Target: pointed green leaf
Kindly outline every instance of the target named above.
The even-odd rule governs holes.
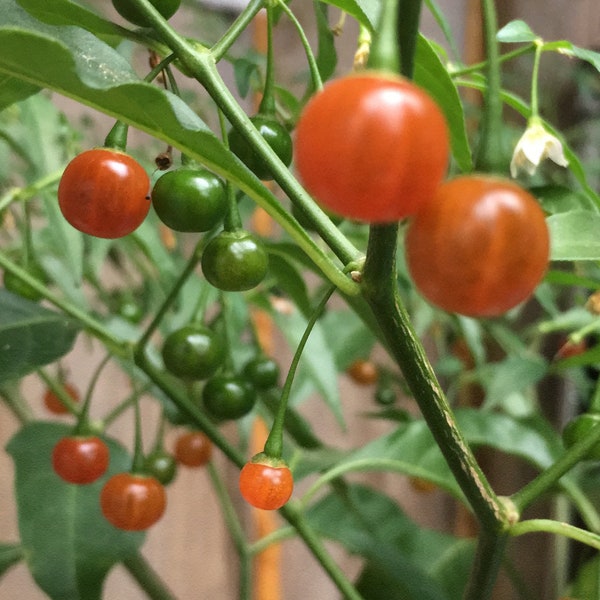
[[[54,473],[51,463],[52,449],[58,440],[72,431],[71,427],[59,423],[33,422],[20,430],[9,442],[7,450],[14,460],[19,530],[27,564],[37,584],[52,600],[100,600],[104,578],[115,563],[135,552],[143,540],[143,534],[120,531],[108,523],[101,513],[98,498],[101,489],[107,478],[116,473],[130,469],[131,459],[124,448],[113,440],[106,439],[111,455],[110,467],[106,475],[90,485],[76,485],[65,483]]]
[[[531,42],[537,39],[536,35],[524,21],[520,20],[513,20],[500,29],[497,34],[498,41],[505,43]]]
[[[467,137],[463,107],[457,89],[447,70],[440,60],[432,46],[424,36],[419,36],[416,50],[414,76],[415,82],[426,90],[442,109],[449,128],[452,153],[460,169],[465,172],[471,171],[473,167],[471,152]]]
[[[0,321],[0,381],[19,378],[42,366],[55,361],[71,350],[77,331],[75,324],[63,315],[47,309],[35,303],[0,289],[0,313],[2,317]]]

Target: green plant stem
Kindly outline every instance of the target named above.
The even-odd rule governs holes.
[[[116,121],[116,122],[106,137],[103,145],[108,148],[113,148],[123,152],[126,150],[128,133],[128,125],[121,121]]]
[[[531,519],[517,523],[511,527],[509,533],[513,536],[520,536],[528,533],[543,532],[551,533],[567,537],[587,545],[600,551],[600,535],[563,522],[547,519]]]
[[[266,65],[265,80],[263,90],[262,98],[259,106],[258,113],[265,116],[274,117],[276,113],[275,96],[275,65],[274,54],[273,31],[273,20],[274,22],[273,7],[267,2],[266,11],[267,47],[266,58]]]
[[[358,593],[353,585],[327,551],[320,537],[312,528],[307,521],[305,516],[298,504],[292,501],[283,507],[280,512],[295,529],[306,545],[328,574],[339,590],[342,593],[345,600],[363,600],[362,596]]]
[[[237,552],[240,562],[240,587],[239,598],[242,599],[250,598],[251,582],[251,557],[250,548],[248,543],[242,526],[218,470],[215,468],[214,464],[211,460],[207,467],[212,484],[219,501],[225,523]]]
[[[396,73],[400,72],[400,55],[396,30],[398,21],[398,8],[399,0],[384,0],[381,4],[381,9],[377,31],[374,35],[372,40],[368,63],[369,68],[374,69],[381,69]]]
[[[600,515],[595,505],[581,489],[581,488],[568,478],[563,478],[558,482],[565,494],[578,512],[589,530],[600,534]]]
[[[29,422],[33,419],[33,414],[29,406],[26,402],[22,395],[17,381],[8,381],[0,385],[0,397],[4,399],[6,405],[16,417],[20,424],[25,424]]]
[[[126,358],[130,357],[130,345],[116,336],[116,335],[102,324],[93,318],[90,313],[83,310],[50,290],[27,272],[9,259],[4,254],[0,252],[0,267],[10,272],[18,277],[38,292],[47,300],[58,308],[67,315],[77,321],[92,335],[97,338],[114,354],[122,358]]]
[[[228,181],[226,185],[227,203],[227,211],[224,220],[224,227],[225,231],[232,232],[242,230],[243,224],[239,209],[238,203],[233,185]],[[229,149],[227,133],[227,126],[225,117],[222,111],[218,110],[218,114],[222,140],[225,146]]]
[[[273,544],[279,543],[295,537],[296,535],[296,531],[290,524],[289,526],[281,527],[270,533],[264,536],[249,546],[249,552],[253,555],[258,555]]]
[[[58,397],[60,401],[71,414],[77,415],[80,410],[80,407],[73,400],[67,392],[64,386],[59,381],[49,376],[44,370],[40,369],[36,372],[40,378],[51,391]]]
[[[383,458],[361,458],[344,462],[333,467],[318,477],[306,491],[302,497],[301,501],[303,506],[307,507],[314,496],[326,485],[337,480],[347,473],[357,472],[378,471],[396,472],[413,477],[420,478],[433,483],[446,491],[451,495],[464,502],[464,499],[456,488],[448,486],[444,478],[434,478],[429,470],[414,466],[414,464],[397,459]]]
[[[147,0],[132,0],[133,4],[148,16],[157,32],[171,48],[189,71],[194,74],[230,122],[244,137],[269,166],[275,180],[292,201],[300,206],[315,225],[316,230],[344,265],[359,258],[361,254],[343,234],[335,227],[327,216],[316,204],[264,140],[240,106],[223,81],[217,69],[215,61],[209,51],[201,51],[194,47],[176,32],[158,13]],[[343,276],[295,219],[288,214],[277,199],[264,186],[258,179],[250,186],[248,180],[235,179],[232,174],[218,169],[218,165],[214,165],[215,170],[231,180],[270,214],[290,235],[323,272],[328,279],[346,293],[351,295],[358,293],[358,288],[350,279]]]
[[[483,61],[471,65],[450,70],[449,74],[453,79],[482,71],[487,68],[487,61]],[[500,64],[529,53],[535,49],[535,44],[531,43],[501,55],[497,58]]]
[[[327,291],[313,312],[307,324],[304,332],[298,344],[293,357],[282,389],[279,404],[276,415],[264,447],[264,453],[270,458],[281,459],[283,448],[283,437],[287,405],[291,389],[297,368],[303,351],[314,326],[336,288],[332,286]]]
[[[482,118],[480,125],[480,136],[475,165],[476,169],[486,172],[498,172],[502,170],[504,157],[502,151],[503,128],[502,115],[503,106],[501,96],[501,76],[499,54],[499,46],[496,38],[497,28],[497,20],[495,4],[495,0],[481,0],[482,6],[485,45],[487,64],[487,85],[484,95],[484,102]]]
[[[169,590],[156,572],[141,553],[137,552],[132,554],[122,561],[124,567],[147,595],[150,600],[176,600],[176,598]]]
[[[80,410],[77,417],[77,422],[74,433],[77,435],[87,435],[90,431],[89,414],[92,396],[98,380],[104,368],[112,357],[111,353],[107,353],[94,371],[90,382],[86,391],[86,394]]]
[[[290,20],[298,32],[299,38],[304,49],[310,73],[313,91],[318,91],[322,89],[323,84],[316,60],[308,39],[300,23],[293,12],[283,0],[278,0],[278,5]]]
[[[363,294],[378,322],[392,356],[401,368],[407,383],[436,441],[466,498],[483,527],[491,531],[504,529],[506,518],[504,506],[493,491],[456,423],[454,416],[424,350],[413,329],[398,292],[395,280],[395,256],[397,244],[397,225],[371,227],[362,284]]]
[[[111,424],[122,414],[129,408],[134,405],[137,397],[142,395],[147,390],[149,386],[144,386],[140,391],[135,391],[131,394],[124,400],[121,402],[102,419],[102,423],[104,430]]]
[[[60,179],[64,169],[60,169],[46,175],[22,188],[17,187],[9,189],[0,199],[0,213],[15,201],[26,201],[32,198],[44,190],[55,185]]]
[[[135,363],[158,388],[163,391],[192,423],[207,435],[216,446],[235,464],[241,468],[246,462],[245,457],[235,448],[212,422],[191,400],[184,387],[176,380],[164,372],[163,367],[154,364],[143,348],[137,348],[134,354]]]
[[[153,334],[157,329],[168,311],[176,300],[182,288],[194,271],[200,261],[205,243],[203,237],[196,245],[185,267],[174,284],[169,293],[138,341],[136,345],[136,352],[142,352]]]
[[[540,62],[543,46],[542,40],[537,40],[534,42],[535,50],[532,73],[531,96],[531,118],[538,118],[539,114],[539,72]]]
[[[243,32],[248,26],[263,6],[263,0],[250,0],[247,5],[234,21],[229,28],[212,47],[210,52],[216,62],[220,61]]]
[[[579,462],[584,459],[589,452],[600,440],[600,424],[595,424],[588,432],[585,438],[578,441],[571,447],[554,463],[549,467],[543,471],[534,479],[510,497],[512,501],[519,512],[521,512],[535,500],[548,490],[555,486],[559,479]]]
[[[486,600],[490,598],[495,584],[502,561],[508,537],[506,533],[499,534],[483,530],[480,535],[478,541],[474,562],[471,573],[471,577],[468,583],[464,596],[464,600]]]

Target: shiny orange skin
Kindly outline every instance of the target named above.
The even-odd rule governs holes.
[[[75,436],[61,438],[53,448],[52,463],[55,473],[66,482],[80,485],[92,483],[101,477],[107,470],[110,459],[110,452],[105,442],[96,436],[86,437]]]
[[[208,437],[203,433],[199,431],[192,431],[184,433],[177,438],[174,450],[174,455],[177,462],[188,467],[199,467],[208,463],[212,455],[212,443]]]
[[[48,388],[45,392],[43,398],[44,405],[48,411],[54,414],[67,414],[69,411],[52,390]],[[65,383],[64,386],[66,392],[74,402],[79,402],[79,393],[76,387],[69,383]]]
[[[341,216],[370,223],[382,223],[396,221],[414,213],[431,198],[446,172],[449,158],[449,135],[445,119],[440,109],[427,93],[410,81],[395,75],[375,73],[346,76],[329,83],[307,103],[297,124],[295,146],[295,163],[300,179],[308,190],[325,209]]]
[[[96,237],[111,239],[122,237],[134,231],[144,220],[151,206],[149,193],[150,181],[145,169],[134,159],[123,152],[107,148],[95,148],[77,155],[67,166],[61,178],[58,189],[58,200],[61,211],[66,220],[79,231]]]
[[[410,273],[417,288],[423,296],[433,304],[447,311],[474,317],[494,317],[502,314],[530,297],[546,272],[550,249],[549,235],[543,211],[534,197],[513,182],[485,175],[469,175],[456,178],[440,186],[434,198],[410,222],[405,241],[406,257]]]
[[[100,495],[100,504],[103,515],[113,526],[126,531],[139,531],[146,530],[161,518],[166,508],[166,493],[163,485],[153,477],[128,473],[120,473],[111,477],[104,486]]]
[[[288,466],[273,466],[259,462],[250,461],[244,465],[240,473],[239,486],[241,494],[248,503],[256,508],[267,510],[275,510],[284,506],[291,496],[293,489],[293,476]]]

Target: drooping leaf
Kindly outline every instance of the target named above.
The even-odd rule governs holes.
[[[105,520],[101,513],[98,498],[101,489],[108,476],[130,469],[131,459],[121,445],[110,439],[106,439],[111,455],[109,470],[100,480],[88,485],[76,485],[65,483],[52,470],[51,459],[52,449],[58,440],[72,431],[69,426],[57,423],[33,422],[20,430],[8,443],[7,450],[14,460],[19,531],[28,567],[37,584],[52,600],[100,600],[104,578],[115,563],[135,552],[143,540],[143,534],[126,532],[116,529]]]
[[[42,366],[55,361],[68,352],[72,348],[78,328],[73,321],[63,315],[50,310],[0,288],[0,381],[19,378]]]

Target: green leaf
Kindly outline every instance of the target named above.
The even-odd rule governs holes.
[[[89,31],[98,35],[122,37],[125,31],[113,23],[102,18],[95,13],[69,0],[52,0],[52,2],[40,2],[40,0],[17,0],[20,5],[35,18],[42,22],[52,25],[61,25],[81,27]]]
[[[14,460],[19,530],[27,564],[37,584],[52,600],[100,600],[103,581],[112,566],[137,550],[144,538],[143,533],[131,533],[118,530],[108,523],[101,514],[98,497],[107,477],[130,468],[131,460],[125,449],[114,440],[104,439],[110,448],[111,460],[107,474],[92,484],[79,486],[63,482],[53,471],[51,463],[52,448],[60,438],[73,432],[71,426],[56,423],[33,422],[20,430],[9,442],[7,450]]]
[[[334,41],[334,36],[328,21],[326,7],[317,1],[313,6],[317,24],[318,42],[318,50],[316,59],[321,79],[324,81],[328,80],[333,74],[337,65],[337,53]]]
[[[509,356],[500,362],[490,363],[482,367],[479,371],[483,384],[486,389],[485,406],[486,410],[501,408],[515,416],[525,416],[534,410],[524,398],[524,392],[536,384],[546,375],[548,368],[546,361],[538,356],[520,356]]]
[[[269,275],[275,278],[277,287],[284,291],[292,300],[304,315],[309,316],[311,311],[311,305],[306,284],[300,273],[295,266],[285,255],[274,252],[269,252]]]
[[[1,111],[15,103],[37,93],[41,88],[5,74],[0,74],[0,111]]]
[[[508,43],[531,42],[535,41],[538,37],[523,20],[513,20],[500,29],[497,34],[497,41],[504,43]]]
[[[428,480],[457,498],[462,499],[462,494],[451,473],[429,429],[423,420],[416,420],[385,436],[380,437],[345,457],[335,467],[344,470],[361,472],[375,470],[393,471]],[[542,470],[550,465],[564,450],[558,434],[540,417],[518,418],[482,410],[460,409],[455,414],[458,425],[467,441],[474,447],[485,446],[519,457]]]
[[[414,81],[427,91],[442,109],[449,128],[452,153],[460,169],[465,172],[470,172],[473,167],[471,152],[468,141],[462,104],[456,87],[448,72],[431,45],[423,36],[419,36],[415,58]]]
[[[596,234],[600,227],[600,215],[590,211],[580,210],[551,215],[547,220],[551,239],[551,259],[558,261],[573,261],[600,260],[600,237]]]
[[[374,335],[364,324],[354,312],[347,310],[333,310],[326,313],[322,319],[323,329],[328,340],[329,346],[334,355],[334,358],[338,371],[345,371],[354,360],[369,357],[376,340]]]
[[[24,552],[22,546],[19,544],[0,544],[0,578],[14,565],[24,559]]]
[[[35,303],[0,289],[0,313],[2,317],[0,323],[0,381],[19,378],[42,366],[55,361],[71,350],[77,331],[75,324],[65,316],[47,309]]]
[[[350,485],[338,489],[336,493],[330,494],[311,507],[307,514],[314,527],[323,535],[340,543],[349,551],[367,558],[367,568],[360,576],[358,588],[365,599],[408,600],[441,600],[458,599],[462,597],[473,555],[473,543],[458,540],[452,536],[420,527],[410,520],[393,500],[377,491],[361,485]]]
[[[600,72],[600,53],[592,50],[578,47],[567,41],[560,42],[560,49],[561,53],[574,56],[593,65]]]
[[[323,0],[328,4],[330,4],[339,8],[353,17],[362,25],[371,30],[376,29],[378,23],[381,4],[381,0]]]

